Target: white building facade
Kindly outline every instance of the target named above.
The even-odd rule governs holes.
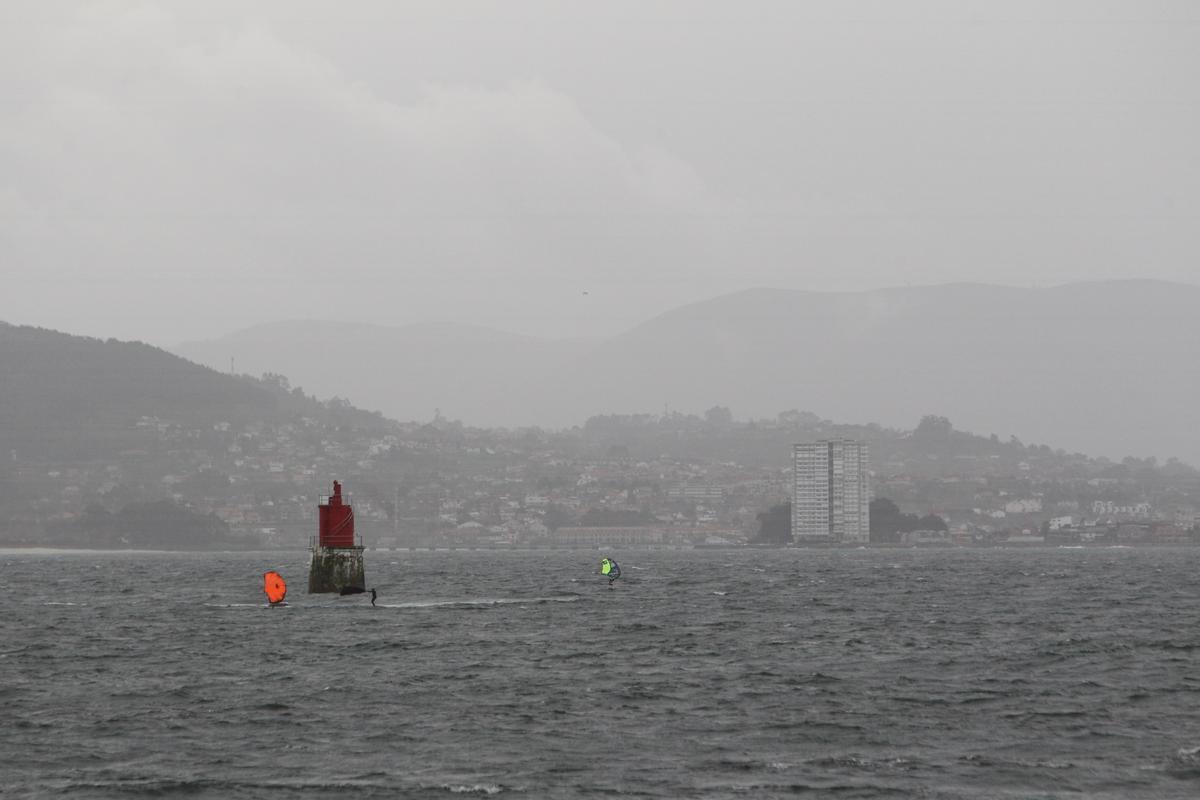
[[[869,449],[867,443],[846,439],[836,439],[793,445],[793,461],[792,536],[797,543],[820,541],[867,543],[869,539]]]

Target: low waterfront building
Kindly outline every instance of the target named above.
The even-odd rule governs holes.
[[[631,526],[629,527],[569,527],[559,528],[555,533],[553,538],[558,543],[571,546],[590,547],[621,545],[662,545],[667,538],[665,530],[661,527],[641,526]]]

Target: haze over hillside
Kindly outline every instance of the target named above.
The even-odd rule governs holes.
[[[222,374],[147,344],[76,336],[50,330],[0,323],[0,449],[9,461],[70,461],[111,458],[120,450],[151,445],[157,432],[143,420],[161,417],[171,423],[203,428],[219,423],[236,424],[275,422],[305,415],[331,424],[378,424],[378,417],[339,405],[331,406],[275,383]]]
[[[576,341],[555,342],[467,325],[423,324],[399,327],[337,322],[289,321],[260,325],[213,341],[188,343],[172,349],[181,356],[220,370],[229,370],[232,357],[234,371],[255,374],[271,372],[287,375],[293,383],[324,397],[345,397],[360,407],[379,410],[399,420],[432,419],[436,409],[474,424],[562,424],[579,421],[565,414],[539,420],[540,410],[525,408],[531,388],[547,386],[547,366],[570,363],[584,347]]]
[[[754,289],[675,309],[602,342],[554,342],[455,325],[395,327],[299,322],[259,326],[216,340],[180,345],[178,354],[226,370],[232,355],[238,372],[279,372],[318,396],[339,396],[398,419],[429,419],[435,411],[477,425],[574,426],[595,414],[673,410],[697,412],[717,404],[731,407],[738,417],[770,417],[787,408],[808,409],[831,419],[869,421],[906,427],[929,411],[950,416],[960,428],[1109,456],[1140,455],[1175,456],[1200,464],[1200,431],[1192,424],[1198,383],[1195,366],[1200,355],[1200,287],[1153,281],[1116,281],[1034,289],[962,284],[844,293]]]
[[[344,474],[365,455],[364,441],[373,442],[396,424],[336,401],[321,402],[289,387],[278,375],[262,379],[224,375],[143,343],[78,337],[46,329],[0,324],[0,543],[112,547],[162,547],[173,549],[244,548],[262,545],[268,532],[255,523],[262,512],[302,491],[314,491],[331,474]],[[306,459],[297,454],[302,445],[314,454]],[[286,524],[292,518],[281,512],[275,521]],[[353,459],[346,448],[359,443]]]

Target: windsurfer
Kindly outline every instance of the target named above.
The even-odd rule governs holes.
[[[610,589],[617,578],[621,576],[621,571],[618,563],[613,559],[606,557],[601,560],[600,572],[609,578]]]
[[[377,595],[376,591],[373,587],[370,591],[371,593],[371,602],[372,606],[376,606],[376,601]]]

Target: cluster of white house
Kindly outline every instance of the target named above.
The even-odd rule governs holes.
[[[1146,502],[1129,503],[1123,504],[1114,502],[1110,500],[1095,500],[1092,505],[1092,511],[1094,515],[1111,517],[1120,516],[1140,518],[1150,518],[1152,510],[1150,504]]]

